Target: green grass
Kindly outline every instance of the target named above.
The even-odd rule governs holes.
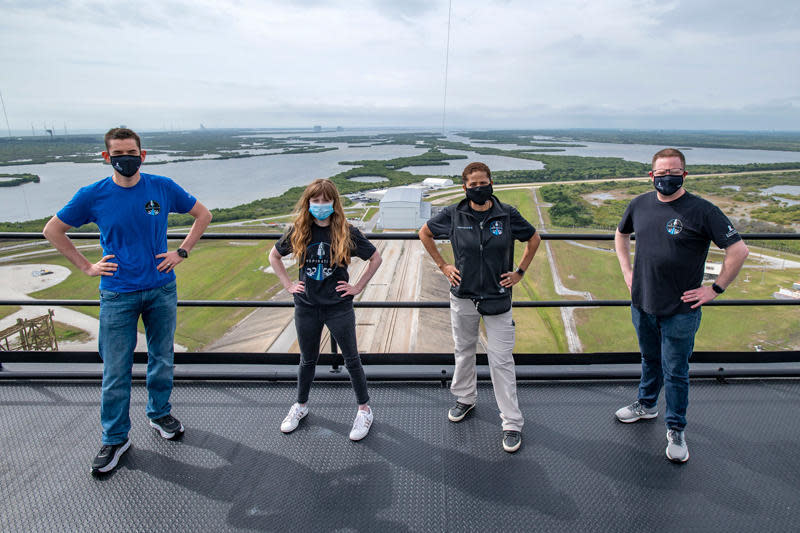
[[[514,313],[518,326],[516,352],[565,352],[568,348],[560,311],[554,308],[535,308],[531,309],[519,309]],[[555,290],[544,243],[542,242],[523,279],[517,287],[515,299],[523,301],[535,301],[560,299]],[[536,227],[541,225],[531,189],[518,189],[514,190],[498,191],[496,194],[500,200],[516,207],[524,218]],[[517,242],[515,246],[515,260],[519,262],[524,252],[525,244]],[[534,313],[538,320],[533,319]],[[521,312],[518,320],[516,316]]]
[[[793,307],[756,308],[752,307],[706,307],[703,311],[703,319],[697,336],[695,350],[752,351],[757,343],[769,350],[796,350],[800,345],[800,310]],[[565,243],[556,243],[554,248],[560,273],[566,286],[578,290],[589,290],[596,299],[629,299],[630,295],[623,282],[615,254],[584,249]],[[579,335],[585,351],[637,351],[638,347],[628,308],[577,309],[575,313]],[[779,286],[787,287],[800,278],[800,270],[762,270],[745,268],[720,299],[770,299]],[[724,255],[716,251],[709,254],[709,259],[719,261]],[[756,265],[755,261],[748,260],[747,265]],[[610,245],[599,241],[591,244]]]
[[[369,208],[368,208],[367,212],[363,219],[364,222],[370,221],[379,210],[379,209],[375,207],[371,207]]]
[[[241,246],[231,245],[226,241],[202,241],[192,252],[191,257],[177,267],[179,300],[267,300],[281,288],[275,275],[262,272],[258,269],[269,264],[267,255],[274,241],[260,241],[254,246]],[[231,327],[252,311],[252,308],[182,308],[178,308],[176,342],[192,350],[197,350],[220,337]],[[56,286],[31,294],[34,298],[73,299],[97,299],[99,279],[84,276],[62,256],[55,254],[46,258],[46,262],[67,266],[73,273],[65,280]],[[85,307],[78,310],[95,317],[99,316],[99,307]],[[97,250],[85,253],[90,261],[96,261],[101,253]]]
[[[55,333],[58,342],[86,342],[91,339],[91,335],[84,330],[58,321],[54,321]]]
[[[20,310],[20,306],[0,306],[0,319],[4,318]]]

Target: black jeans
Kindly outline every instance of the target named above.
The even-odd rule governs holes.
[[[338,305],[313,307],[295,303],[295,323],[301,356],[298,372],[298,387],[297,402],[303,404],[307,402],[319,355],[321,336],[323,325],[327,327],[338,346],[344,359],[358,403],[365,404],[369,401],[365,374],[358,354],[356,338],[355,313],[351,302],[344,302]]]

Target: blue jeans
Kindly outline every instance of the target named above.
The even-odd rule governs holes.
[[[351,380],[358,404],[366,404],[369,400],[366,378],[357,349],[355,314],[351,301],[334,305],[313,307],[295,303],[295,323],[301,356],[298,372],[298,381],[297,402],[303,404],[308,401],[311,385],[315,376],[315,371],[320,352],[321,333],[323,325],[328,327],[340,350]]]
[[[632,321],[636,331],[642,356],[642,370],[638,396],[639,401],[644,407],[655,407],[662,385],[665,385],[666,413],[665,421],[668,428],[682,430],[686,427],[686,412],[688,404],[689,378],[689,358],[693,351],[695,335],[699,327],[701,319],[701,312],[700,308],[688,313],[681,313],[669,316],[658,316],[649,314],[632,305]]]
[[[100,317],[99,350],[103,363],[103,372],[101,406],[102,443],[110,445],[126,442],[131,425],[129,414],[132,375],[133,355],[137,340],[137,325],[140,314],[145,327],[148,350],[148,362],[146,380],[148,395],[146,414],[151,419],[157,419],[171,412],[169,400],[173,386],[174,336],[176,325],[177,299],[176,283],[173,281],[159,288],[123,293],[100,290]]]

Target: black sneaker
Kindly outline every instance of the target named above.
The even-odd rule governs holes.
[[[451,408],[448,412],[448,419],[452,422],[459,422],[474,408],[474,404],[465,404],[457,401],[455,406]]]
[[[511,453],[516,452],[520,448],[522,440],[521,437],[521,432],[512,430],[504,430],[502,443],[504,451]]]
[[[150,426],[156,429],[164,439],[172,439],[184,432],[184,427],[180,421],[175,418],[169,413],[161,418],[149,421]]]
[[[108,473],[116,467],[122,455],[128,450],[131,445],[130,438],[125,441],[126,442],[113,445],[103,445],[93,461],[91,467],[91,474],[97,474]]]

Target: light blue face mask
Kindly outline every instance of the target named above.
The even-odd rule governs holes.
[[[334,211],[333,207],[333,203],[315,204],[309,204],[309,212],[318,220],[324,220],[328,218]]]

